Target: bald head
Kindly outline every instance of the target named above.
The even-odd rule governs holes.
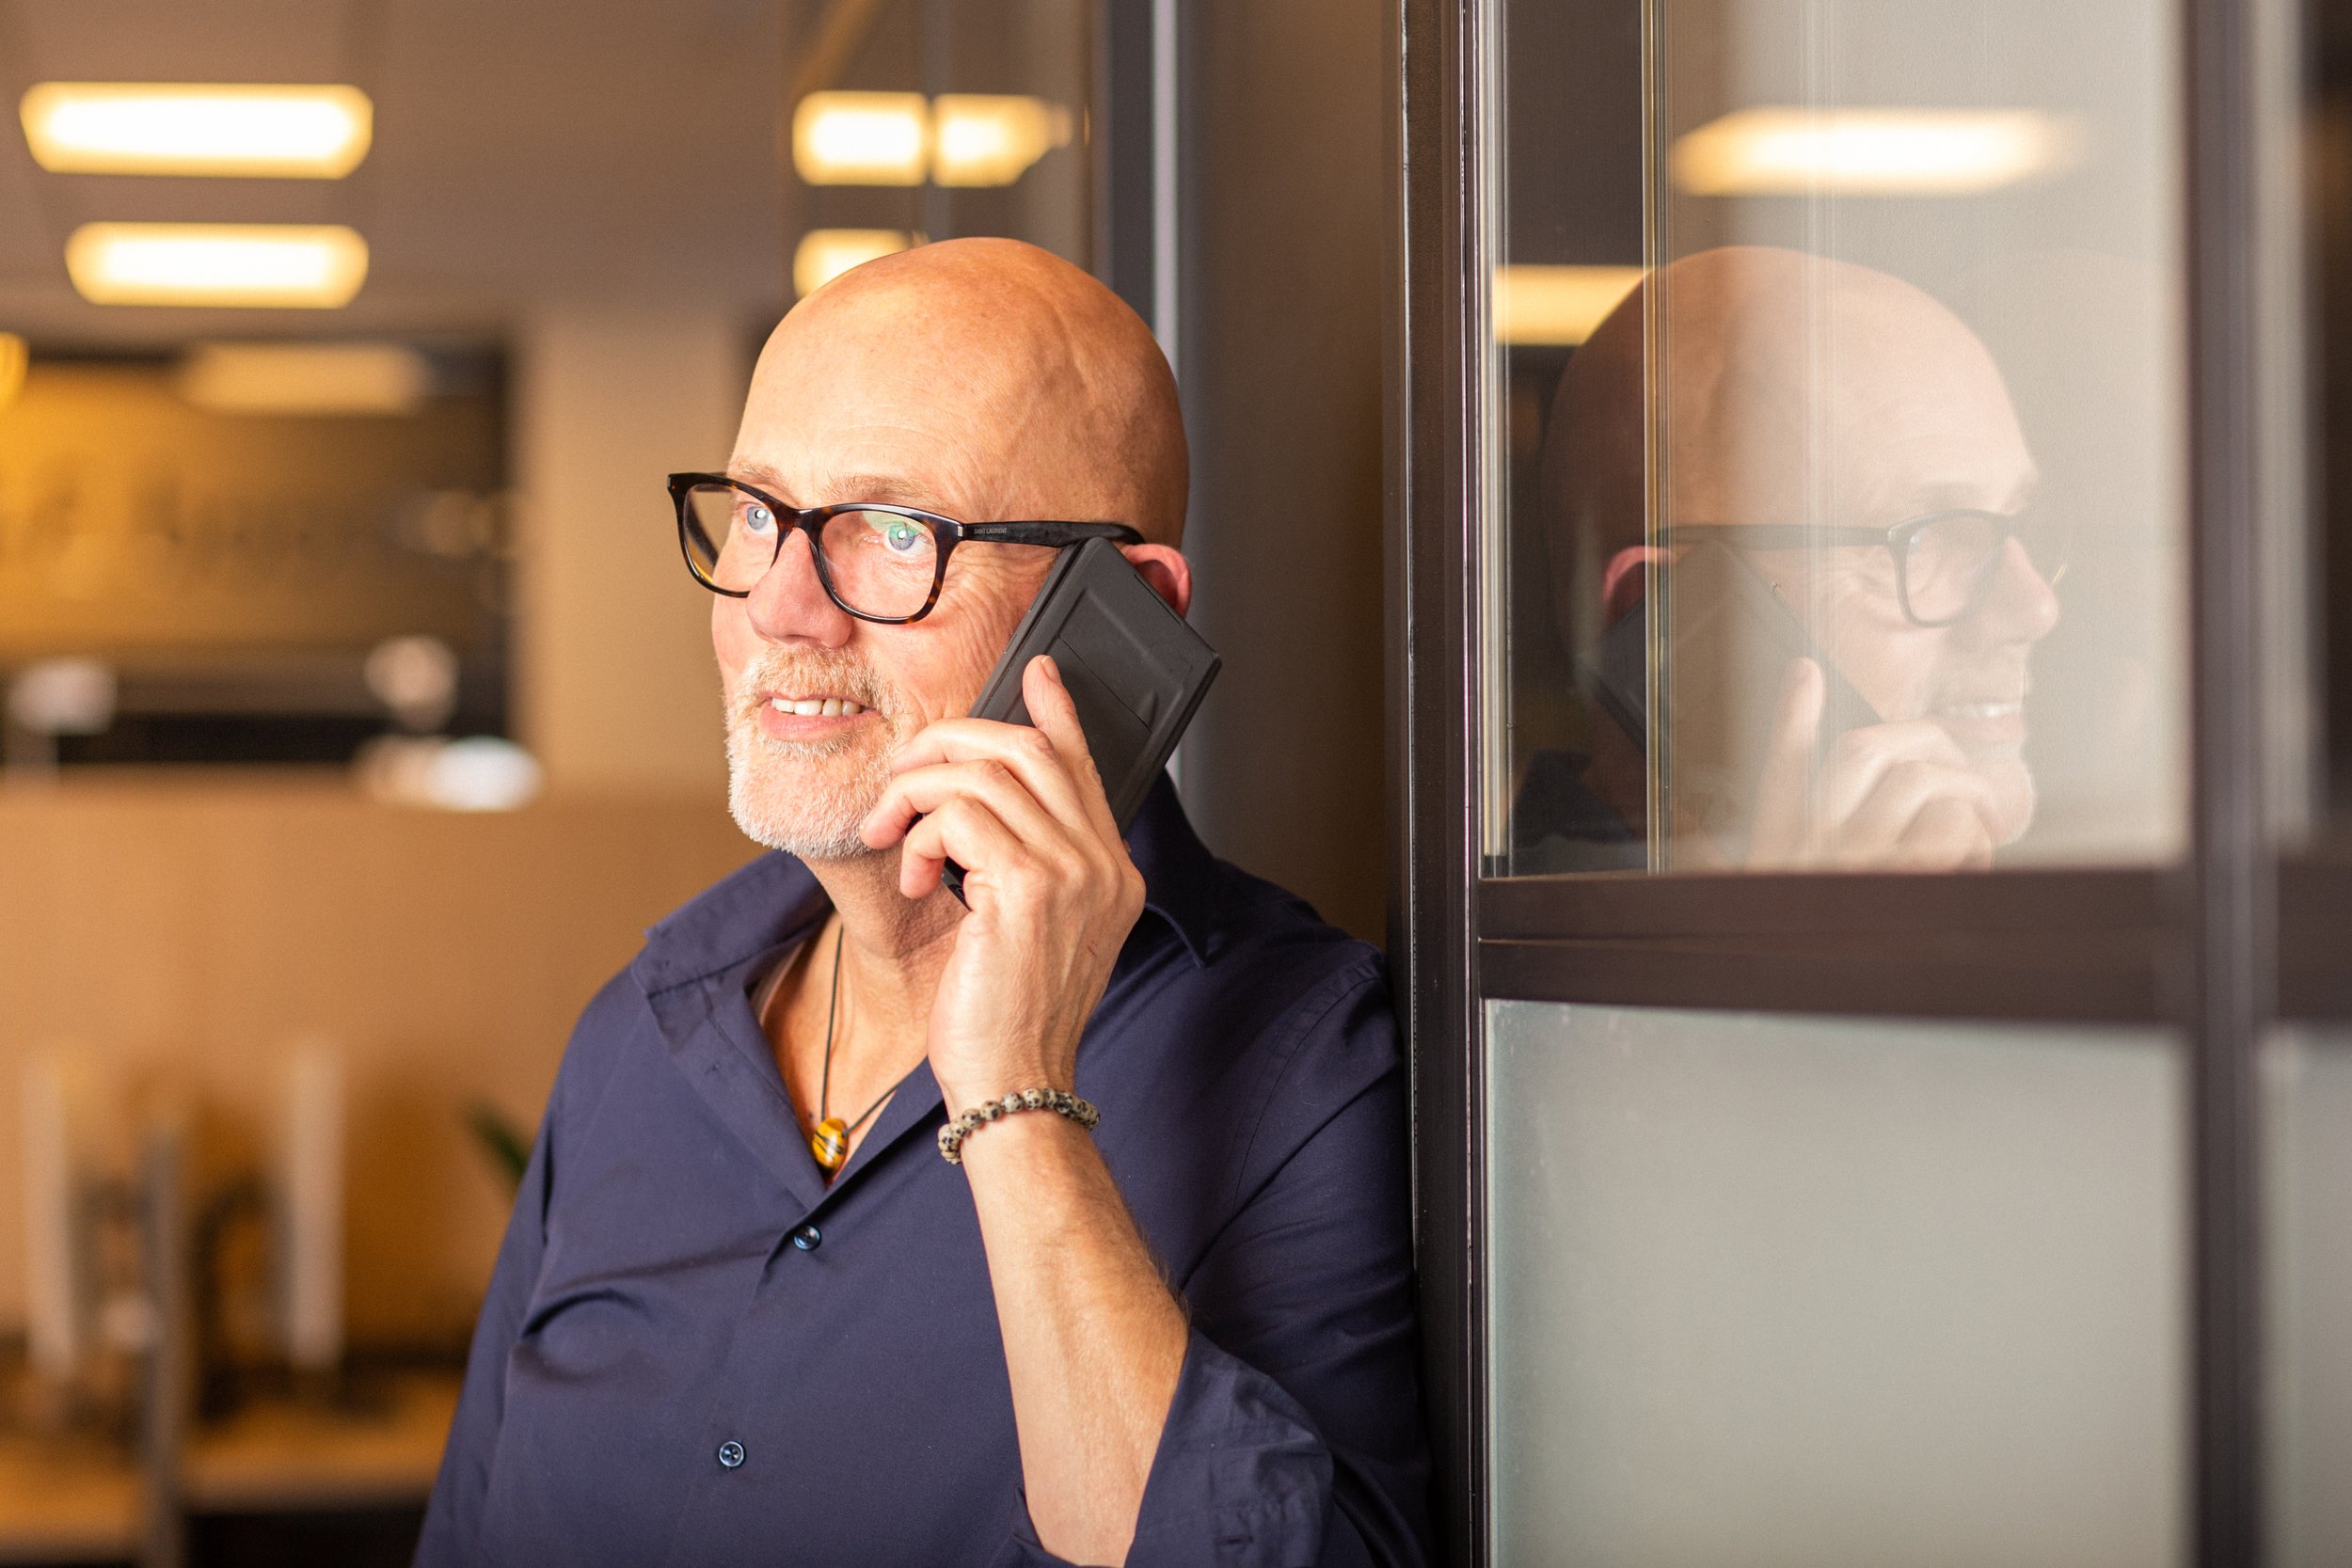
[[[738,462],[825,491],[784,498],[803,506],[850,499],[909,501],[970,521],[1040,519],[1128,522],[1154,543],[1180,542],[1189,469],[1176,391],[1168,364],[1142,321],[1098,279],[1043,249],[1008,239],[959,239],[920,246],[853,268],[804,299],[775,330],[759,359],[738,443]],[[875,494],[875,482],[925,494]]]
[[[1819,523],[1882,527],[1938,508],[2013,509],[2034,473],[2003,379],[1984,345],[1947,308],[1914,285],[1870,268],[1775,247],[1732,245],[1686,256],[1645,280],[1573,356],[1555,398],[1545,456],[1545,489],[1561,525],[1606,555],[1644,542],[1645,313],[1657,303],[1664,520],[1671,524]]]

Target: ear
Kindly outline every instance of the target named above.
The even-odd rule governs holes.
[[[1120,546],[1126,560],[1181,617],[1187,613],[1191,592],[1190,565],[1178,549],[1165,545]]]

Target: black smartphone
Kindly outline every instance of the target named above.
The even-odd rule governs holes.
[[[1032,657],[1050,655],[1071,696],[1114,816],[1122,832],[1133,820],[1222,664],[1218,654],[1143,579],[1112,542],[1096,539],[1062,552],[970,710],[973,717],[1021,724],[1031,723],[1022,694],[1022,676]],[[949,861],[943,879],[961,900],[962,870]]]
[[[1597,699],[1638,744],[1649,735],[1647,668],[1651,605],[1661,597],[1669,608],[1661,685],[1666,714],[1662,756],[1666,798],[1681,819],[1699,824],[1726,850],[1743,846],[1788,666],[1797,658],[1811,658],[1821,668],[1826,685],[1824,711],[1817,740],[1817,764],[1838,736],[1881,719],[1820,647],[1765,578],[1727,545],[1712,542],[1690,547],[1657,574],[1650,595],[1603,634],[1593,676]]]

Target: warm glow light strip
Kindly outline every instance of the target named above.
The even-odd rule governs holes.
[[[1989,192],[2055,171],[2071,160],[2074,140],[2064,120],[2043,112],[2022,109],[1808,108],[1766,106],[1735,111],[1676,139],[1670,157],[1674,185],[1693,195],[1833,195],[1948,196]]]
[[[91,304],[115,305],[333,308],[347,304],[364,281],[368,263],[367,245],[356,231],[340,226],[212,225],[92,223],[76,230],[67,243],[67,266],[75,289]]]
[[[23,337],[10,333],[0,333],[0,410],[5,410],[21,392],[28,367],[29,356],[27,344]]]
[[[1493,336],[1498,343],[1518,346],[1570,346],[1583,342],[1642,279],[1643,268],[1632,266],[1504,264],[1495,268],[1492,295]]]
[[[403,344],[385,342],[200,342],[189,346],[174,378],[180,395],[194,406],[224,413],[311,416],[395,416],[414,413],[432,392],[432,367],[422,355]]]
[[[921,236],[893,230],[823,229],[808,231],[796,245],[791,269],[796,294],[804,297],[850,268],[921,243]]]
[[[1045,153],[1068,144],[1073,129],[1068,110],[1034,97],[1015,95],[941,94],[932,101],[932,179],[939,184],[955,188],[1012,185]]]
[[[792,128],[793,165],[803,180],[816,184],[919,185],[924,182],[930,151],[930,125],[928,101],[919,93],[857,92],[821,92],[806,95],[794,109]]]
[[[335,179],[346,175],[365,158],[372,139],[372,105],[366,95],[351,86],[249,86],[51,82],[36,85],[22,99],[21,118],[33,156],[45,170],[66,173]]]

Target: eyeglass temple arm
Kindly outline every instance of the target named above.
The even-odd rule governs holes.
[[[1123,545],[1137,545],[1145,542],[1143,535],[1132,527],[1119,524],[1046,521],[1013,521],[961,525],[961,537],[969,540],[1020,544],[1063,546],[1104,537]]]

